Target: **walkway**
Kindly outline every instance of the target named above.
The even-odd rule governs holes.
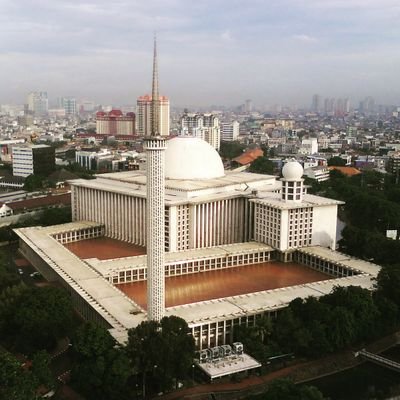
[[[354,354],[357,358],[359,356],[367,360],[395,371],[400,373],[400,363],[394,361],[383,357],[373,353],[369,352],[364,349]]]

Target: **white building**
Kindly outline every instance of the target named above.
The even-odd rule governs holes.
[[[25,144],[23,145],[14,145],[12,148],[12,159],[13,175],[16,176],[26,177],[32,174],[42,175],[45,176],[54,169],[55,163],[55,148],[45,145],[29,145]]]
[[[150,135],[151,131],[152,123],[152,96],[148,95],[138,97],[137,102],[137,110],[136,114],[137,118],[137,134],[140,136],[146,136]],[[170,128],[170,106],[169,99],[165,96],[159,96],[159,103],[158,105],[159,111],[158,115],[159,119],[158,123],[159,125],[158,130],[158,134],[162,136],[169,136]]]
[[[239,134],[240,125],[238,121],[232,121],[234,122],[226,123],[221,123],[221,140],[224,141],[234,141],[238,140]]]
[[[220,125],[218,117],[216,115],[209,113],[204,114],[192,113],[185,113],[181,118],[181,135],[188,136],[196,137],[204,140],[211,145],[214,149],[219,150],[220,146],[221,136]]]
[[[328,167],[326,166],[314,166],[316,167],[312,167],[306,168],[304,170],[304,175],[311,179],[315,180],[318,182],[322,182],[330,179],[330,171]]]
[[[300,154],[309,155],[318,153],[318,142],[317,138],[311,138],[307,139],[303,139],[299,151]]]
[[[283,179],[284,194],[276,193],[281,190],[282,184],[274,176],[262,175],[243,172],[225,172],[220,158],[217,152],[201,139],[188,137],[180,137],[169,140],[166,155],[166,178],[165,211],[166,215],[165,248],[169,251],[175,251],[208,247],[249,241],[253,239],[278,249],[283,252],[306,245],[323,245],[327,247],[335,248],[337,206],[340,202],[306,194],[301,180]],[[146,205],[146,177],[144,171],[130,171],[116,174],[102,174],[95,180],[77,180],[72,183],[73,220],[79,221],[86,220],[104,224],[107,236],[144,246],[146,245],[146,230],[143,215]],[[296,162],[288,162],[284,168],[284,172],[292,165],[298,166],[296,171],[302,173],[302,167]],[[331,220],[328,224],[320,221]],[[127,223],[134,219],[135,224]],[[96,205],[91,204],[95,198]]]
[[[229,343],[235,326],[242,324],[252,326],[261,315],[273,316],[297,297],[320,296],[327,294],[337,285],[356,285],[370,289],[379,270],[378,266],[341,254],[322,246],[335,247],[337,201],[306,194],[301,177],[303,168],[296,162],[289,162],[284,166],[282,183],[273,176],[246,173],[224,172],[218,153],[198,138],[177,137],[168,141],[165,157],[165,276],[177,276],[229,268],[235,273],[235,267],[267,262],[272,259],[291,260],[330,275],[330,279],[306,284],[174,306],[165,308],[165,315],[179,316],[187,321],[198,349]],[[72,180],[72,207],[74,223],[44,228],[23,228],[15,231],[20,238],[20,250],[47,280],[58,281],[69,289],[75,305],[86,318],[107,327],[119,342],[127,341],[127,330],[146,320],[147,312],[112,285],[148,279],[147,255],[109,260],[81,260],[66,249],[62,243],[104,236],[146,246],[146,209],[147,197],[146,174],[138,171],[99,175],[95,180]]]

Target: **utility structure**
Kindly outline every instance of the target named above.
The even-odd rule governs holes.
[[[152,83],[152,127],[150,136],[145,137],[144,142],[144,148],[146,152],[147,206],[146,213],[146,235],[147,257],[147,319],[158,321],[163,318],[165,310],[165,273],[164,269],[165,249],[165,216],[164,211],[165,203],[165,160],[166,140],[158,133],[159,105],[158,74],[157,61],[157,45],[156,38],[154,38],[153,72]]]

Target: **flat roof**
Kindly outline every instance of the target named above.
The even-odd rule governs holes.
[[[46,261],[51,268],[95,309],[112,327],[111,331],[116,339],[122,342],[126,339],[127,329],[134,327],[146,319],[146,312],[104,278],[91,265],[76,256],[50,236],[59,233],[99,226],[99,224],[88,222],[76,222],[48,227],[35,227],[15,229],[16,234],[35,252]],[[373,279],[379,271],[379,266],[349,257],[333,251],[316,246],[298,250],[321,257],[325,256],[329,260],[351,266],[357,264],[358,269],[365,272],[357,275],[271,290],[264,291],[206,301],[167,308],[165,313],[167,316],[176,315],[186,320],[190,327],[220,320],[236,318],[245,315],[277,310],[286,306],[289,302],[298,297],[321,296],[330,293],[335,286],[348,286],[353,285],[372,290],[374,283]],[[195,250],[192,255],[211,254],[218,252],[231,251],[235,249],[244,251],[261,245],[255,242],[218,247],[214,249]],[[171,258],[178,257],[173,252]]]
[[[196,365],[203,371],[212,379],[218,378],[224,376],[260,367],[261,367],[261,363],[256,360],[244,352],[243,354],[235,356],[230,356],[216,361],[212,361],[203,363],[196,361]]]
[[[299,202],[286,202],[282,201],[282,195],[279,193],[275,193],[267,192],[259,195],[259,198],[252,199],[249,201],[259,204],[267,205],[275,208],[284,209],[290,209],[308,207],[315,207],[322,206],[337,205],[344,204],[344,202],[336,200],[314,195],[308,194],[303,194],[303,201]]]
[[[226,171],[225,176],[218,178],[210,179],[188,180],[181,180],[165,179],[165,185],[166,189],[165,194],[165,200],[167,204],[196,203],[228,198],[237,197],[241,195],[251,195],[253,191],[261,189],[267,192],[281,189],[281,184],[274,176],[242,172]],[[90,188],[138,197],[146,198],[147,194],[146,189],[146,177],[144,171],[127,171],[121,172],[98,175],[96,179],[88,180],[80,179],[68,181],[73,186]]]
[[[247,254],[263,251],[269,252],[274,250],[272,247],[258,242],[248,242],[244,243],[240,243],[216,246],[211,248],[186,250],[177,252],[165,252],[165,261],[166,265],[192,260],[197,260],[220,257],[224,257],[228,255]],[[84,260],[100,273],[105,276],[107,276],[113,271],[129,269],[141,268],[147,265],[147,255],[138,255],[140,256],[125,257],[105,260],[101,260],[94,258]]]
[[[369,274],[377,276],[378,272],[380,271],[381,267],[368,261],[363,260],[355,258],[340,252],[334,251],[330,249],[319,246],[311,246],[307,247],[301,248],[297,250],[302,253],[312,255],[324,260],[333,262],[339,265],[341,265],[347,268],[359,271],[363,273]]]

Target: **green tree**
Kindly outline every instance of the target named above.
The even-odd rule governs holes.
[[[33,287],[22,292],[16,307],[13,308],[12,313],[8,322],[15,335],[14,339],[17,346],[20,350],[29,353],[42,349],[48,349],[55,345],[57,339],[66,335],[71,327],[73,310],[71,300],[66,291],[53,287],[47,287],[41,288]]]
[[[34,400],[38,398],[36,394],[36,384],[31,372],[22,368],[21,363],[10,354],[10,353],[0,350],[0,399],[9,400]]]
[[[34,356],[32,360],[32,367],[31,369],[33,376],[37,383],[37,386],[44,385],[48,389],[53,389],[55,386],[55,380],[53,375],[50,369],[50,358],[49,354],[45,351],[38,351]]]
[[[376,295],[390,300],[396,305],[400,308],[400,264],[395,264],[390,266],[381,268],[378,274],[375,285],[376,289]]]
[[[245,146],[239,142],[235,141],[221,141],[219,153],[222,158],[231,160],[236,157],[243,153],[244,149],[245,151]]]
[[[146,393],[146,388],[150,386],[153,391],[169,389],[177,384],[177,380],[186,378],[193,364],[195,346],[187,324],[183,319],[173,316],[169,317],[164,317],[161,322],[151,321],[147,321],[143,322],[136,327],[128,331],[128,336],[127,353],[132,362],[133,367],[141,376],[142,380],[143,392]]]
[[[249,172],[264,174],[273,174],[274,166],[272,162],[267,157],[263,156],[261,156],[254,160],[251,164],[249,168]]]
[[[42,189],[45,186],[43,186],[45,179],[44,177],[39,175],[32,174],[25,178],[24,185],[24,190],[29,191],[34,191]]]
[[[165,377],[172,376],[177,386],[178,379],[186,379],[192,367],[195,354],[195,345],[193,337],[191,335],[186,321],[181,318],[174,316],[164,317],[161,321],[161,330],[164,347],[164,353],[163,362],[160,367],[164,368]]]
[[[349,334],[351,330],[350,326],[354,326],[354,339],[358,341],[373,337],[376,332],[376,322],[379,318],[379,311],[373,301],[370,291],[357,286],[350,286],[346,287],[336,286],[330,294],[322,297],[321,301],[335,308],[338,307],[344,312],[345,308],[350,313],[351,313],[356,323],[352,323],[350,316],[345,320],[340,320],[346,328]]]
[[[61,224],[70,222],[72,221],[72,217],[71,206],[66,207],[46,208],[43,212],[40,217],[39,224],[46,226]]]
[[[346,161],[339,156],[335,156],[328,159],[328,166],[344,166],[346,165]]]
[[[144,321],[136,327],[129,330],[128,333],[128,341],[126,350],[132,364],[133,370],[137,371],[141,376],[143,397],[146,395],[147,379],[148,375],[154,375],[154,370],[157,369],[160,362],[160,357],[162,353],[162,349],[164,344],[162,340],[160,325],[157,321]]]
[[[75,361],[71,374],[71,381],[73,386],[88,399],[101,400],[110,400],[127,399],[131,397],[128,381],[132,374],[130,362],[126,354],[124,349],[118,346],[115,340],[105,328],[90,323],[82,326],[76,331],[72,339],[72,345]]]
[[[259,400],[323,400],[323,396],[321,392],[316,388],[312,386],[299,386],[294,384],[291,380],[287,379],[279,379],[274,381],[268,385],[268,389],[266,393],[258,397]]]

